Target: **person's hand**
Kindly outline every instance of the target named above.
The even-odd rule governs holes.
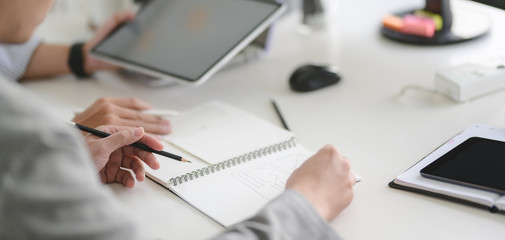
[[[154,134],[163,135],[170,133],[171,131],[170,121],[154,116],[142,114],[142,110],[152,109],[150,105],[142,101],[135,98],[104,98],[99,99],[95,102],[83,112],[74,117],[73,122],[86,126],[94,128],[103,125],[112,125],[134,127],[143,127],[146,132]]]
[[[287,181],[286,188],[295,190],[302,194],[315,208],[322,217],[329,221],[333,220],[341,211],[349,205],[353,198],[353,186],[355,183],[355,176],[350,171],[350,163],[346,158],[341,156],[339,152],[332,145],[327,145],[304,163],[296,170],[293,173]]]
[[[104,69],[118,69],[118,67],[114,65],[106,63],[89,55],[91,49],[95,46],[120,24],[133,20],[135,18],[135,14],[130,11],[125,11],[123,12],[118,12],[110,19],[98,28],[94,36],[91,40],[84,44],[83,48],[84,60],[84,69],[86,73],[90,74],[97,70]]]
[[[162,150],[163,146],[159,141],[152,137],[144,134],[143,128],[131,128],[112,126],[101,126],[96,129],[112,134],[108,137],[104,138],[100,138],[90,134],[86,135],[85,139],[102,182],[105,183],[120,183],[127,187],[132,188],[135,182],[131,173],[123,168],[130,169],[134,172],[138,181],[143,181],[145,177],[145,172],[143,162],[145,162],[151,169],[159,169],[159,163],[156,158],[152,153],[138,149],[129,145],[138,141],[156,150]]]

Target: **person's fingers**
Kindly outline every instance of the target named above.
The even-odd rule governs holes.
[[[147,132],[164,135],[171,132],[171,125],[169,120],[150,115],[144,114],[138,110],[150,108],[148,104],[134,98],[132,99],[119,99],[103,100],[108,102],[99,108],[102,110],[97,114],[101,116],[107,125],[118,125],[136,127],[143,127]]]
[[[149,167],[153,169],[157,169],[160,167],[159,163],[157,159],[151,152],[145,151],[135,147],[127,146],[134,142],[139,142],[153,149],[158,151],[163,150],[164,147],[162,143],[155,138],[151,136],[141,133],[143,136],[139,138],[138,137],[132,138],[138,140],[133,141],[131,137],[125,136],[126,135],[131,134],[132,131],[141,131],[142,128],[137,129],[133,129],[125,127],[106,126],[102,126],[97,129],[108,132],[113,132],[113,134],[105,139],[116,137],[118,140],[109,140],[109,142],[113,142],[117,145],[111,145],[114,143],[109,143],[110,145],[103,144],[101,148],[110,149],[117,149],[122,147],[121,151],[124,156],[138,157],[142,161],[146,163]],[[125,140],[129,138],[131,140]],[[112,154],[111,157],[112,160]]]
[[[91,127],[95,127],[103,125],[122,125],[136,127],[145,126],[148,132],[158,134],[168,134],[170,131],[170,121],[153,116],[141,113],[140,110],[145,110],[153,108],[150,105],[136,98],[118,98],[102,97],[96,101],[82,113],[75,116],[73,120],[74,122]],[[130,120],[127,122],[120,122],[121,119]]]
[[[160,151],[164,149],[164,145],[161,142],[161,141],[151,135],[145,134],[138,142],[142,143],[151,148],[155,150],[156,150]]]
[[[111,154],[111,159],[107,164],[104,170],[100,171],[100,177],[103,183],[107,184],[108,183],[120,183],[125,186],[131,188],[134,186],[134,180],[130,172],[121,168],[122,161],[123,157],[121,150],[117,150]]]
[[[155,170],[160,168],[160,166],[159,162],[155,156],[151,153],[143,151],[139,149],[135,149],[136,153],[136,154],[140,159],[141,160],[147,164],[150,168]]]
[[[130,172],[126,170],[122,169],[119,169],[113,182],[119,183],[129,188],[133,188],[135,183],[134,179]]]
[[[341,166],[342,164],[343,170],[344,172],[349,173],[351,168],[351,164],[349,160],[345,158],[341,158],[339,159],[341,162]]]
[[[97,116],[103,116],[103,115],[99,113],[100,109],[97,102],[95,102],[81,113],[80,114],[76,114],[72,120],[73,122],[84,125],[90,127],[97,127],[105,124],[99,124],[101,123],[97,121],[93,121],[94,117]]]
[[[89,68],[88,70],[92,71],[100,69],[103,70],[107,70],[116,71],[121,69],[123,67],[103,61],[98,59],[93,59],[94,62],[93,63]]]
[[[114,121],[116,122],[115,125],[129,126],[136,127],[142,126],[145,130],[147,132],[155,134],[164,135],[168,134],[171,132],[171,128],[169,122],[164,122],[164,124],[158,124],[146,123],[134,120],[124,119],[120,118],[116,118]]]
[[[152,149],[160,151],[164,149],[164,145],[154,136],[148,134],[144,134],[137,142],[144,144]],[[109,133],[115,133],[119,131],[128,130],[132,130],[133,128],[132,127],[122,126],[101,126],[97,127],[97,130],[103,131]]]
[[[143,110],[152,109],[152,107],[147,103],[141,100],[131,97],[133,98],[108,98],[107,100],[112,103],[122,107],[134,109],[139,110]]]
[[[134,110],[130,108],[122,107],[117,106],[115,110],[117,116],[121,118],[140,123],[142,123],[142,126],[150,127],[151,125],[156,126],[161,126],[165,128],[165,132],[170,132],[171,128],[171,125],[169,120],[160,118],[160,117],[144,114],[140,111]],[[145,130],[149,132],[150,128]]]
[[[362,180],[361,179],[361,178],[357,176],[356,175],[351,173],[350,176],[350,182],[354,185]]]
[[[154,155],[153,153],[142,150],[138,148],[132,147],[125,147],[123,150],[125,155],[138,158],[142,161],[146,163],[149,167],[153,169],[157,169],[160,167],[159,163],[157,159]]]
[[[89,54],[90,50],[106,37],[109,33],[115,29],[121,23],[133,20],[135,18],[135,14],[131,11],[126,11],[117,13],[110,19],[100,26],[91,40],[84,44],[83,48],[84,52],[84,68],[87,73],[91,73],[98,69],[118,69],[119,67],[113,65],[102,61],[94,57]]]
[[[122,151],[123,150],[119,149],[111,153],[109,160],[102,171],[103,171],[103,175],[105,180],[102,182],[106,183],[109,183],[114,180],[119,170],[120,170],[122,158]]]
[[[147,103],[143,101],[136,98],[119,98],[103,97],[98,100],[97,99],[97,104],[102,105],[112,104],[126,108],[128,108],[138,110],[145,110],[152,109],[152,107]]]
[[[119,25],[124,22],[130,21],[134,19],[135,17],[135,13],[129,10],[125,10],[125,11],[118,12],[109,20],[109,24],[103,28],[103,31],[107,33],[108,33],[118,26]]]
[[[117,112],[119,117],[127,119],[136,120],[144,122],[155,123],[162,123],[162,118],[156,116],[145,114],[141,111],[130,108],[118,106],[118,112]]]
[[[124,168],[131,169],[134,173],[138,181],[143,181],[145,178],[145,170],[143,165],[141,161],[138,157],[132,156],[124,156],[123,158],[123,162],[122,167]]]
[[[118,131],[113,133],[109,136],[105,138],[96,141],[100,141],[104,149],[109,149],[112,151],[114,151],[123,147],[131,144],[141,139],[144,134],[144,129],[142,128],[132,128],[134,129],[120,130]]]
[[[103,184],[107,184],[107,179],[106,174],[104,170],[100,170],[102,171],[99,171],[99,175],[100,179]]]
[[[91,46],[94,46],[99,42],[113,30],[119,25],[124,22],[130,21],[134,19],[135,18],[135,14],[131,11],[126,11],[124,12],[120,12],[116,13],[113,17],[108,20],[102,25],[100,26],[96,32],[94,37],[90,43]]]

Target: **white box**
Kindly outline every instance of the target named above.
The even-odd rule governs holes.
[[[467,101],[505,88],[505,66],[493,59],[493,61],[487,61],[480,64],[470,63],[450,68],[437,71],[435,75],[435,89],[439,92],[448,96],[456,101],[461,102]]]

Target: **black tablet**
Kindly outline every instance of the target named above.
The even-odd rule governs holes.
[[[285,6],[273,0],[150,0],[142,9],[134,20],[121,26],[112,33],[92,50],[93,55],[107,61],[117,64],[126,68],[139,71],[152,76],[169,79],[175,79],[179,81],[196,85],[201,84],[264,31],[285,10]]]
[[[472,137],[457,146],[453,149],[421,170],[421,176],[447,182],[489,191],[501,194],[505,194],[505,142],[476,137]]]

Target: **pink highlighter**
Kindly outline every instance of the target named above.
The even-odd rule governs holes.
[[[420,17],[413,15],[408,14],[410,15],[405,15],[403,18],[403,25],[400,31],[406,34],[416,35],[426,37],[432,37],[436,31],[436,27],[435,23],[432,19]]]

